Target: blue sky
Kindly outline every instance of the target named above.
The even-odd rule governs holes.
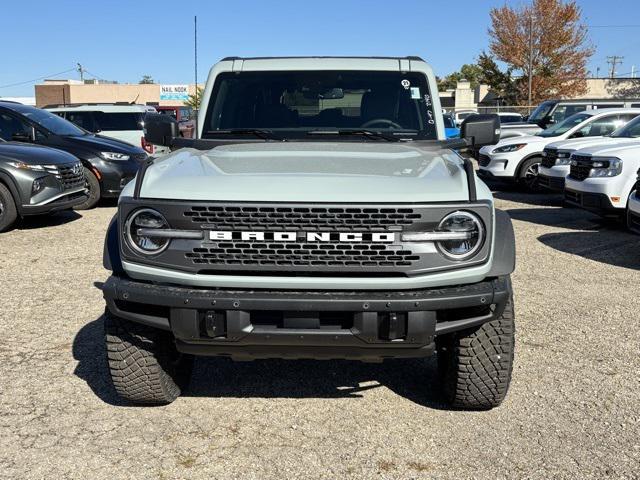
[[[0,64],[0,96],[33,96],[33,82],[14,86],[5,86],[72,69],[78,61],[94,76],[125,82],[137,82],[146,73],[160,83],[187,83],[193,81],[193,15],[198,14],[199,32],[199,79],[204,79],[211,65],[224,56],[331,55],[419,55],[431,63],[439,76],[458,69],[464,63],[470,63],[487,44],[488,11],[493,6],[503,5],[506,1],[454,0],[446,1],[424,0],[385,1],[377,0],[325,0],[321,2],[305,0],[250,0],[221,2],[201,0],[176,1],[158,0],[112,0],[105,2],[31,0],[27,2],[6,1],[0,10],[4,46]],[[591,28],[591,40],[597,49],[588,67],[595,73],[598,66],[602,75],[607,71],[606,55],[621,55],[625,57],[619,74],[630,72],[632,64],[640,69],[640,28]],[[584,0],[578,2],[582,7],[586,23],[590,25],[640,25],[640,8],[636,0]],[[65,78],[78,78],[77,72],[69,72],[59,76]]]

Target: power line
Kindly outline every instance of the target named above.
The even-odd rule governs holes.
[[[586,25],[587,28],[640,28],[640,24],[628,24],[626,25]]]
[[[11,84],[3,85],[0,86],[0,88],[5,88],[22,85],[35,82],[44,79],[53,77],[74,71],[78,69],[75,67],[64,71],[49,75],[47,75],[24,81]]]

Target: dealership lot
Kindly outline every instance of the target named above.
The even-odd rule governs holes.
[[[226,359],[197,359],[191,386],[184,396],[165,408],[139,408],[121,404],[113,391],[104,365],[101,292],[93,285],[108,277],[101,264],[103,234],[115,208],[111,205],[80,213],[65,212],[49,218],[31,219],[0,238],[0,329],[0,477],[7,478],[240,478],[512,478],[587,477],[635,478],[640,470],[640,360],[638,275],[640,268],[640,238],[583,211],[560,208],[560,196],[496,192],[497,207],[506,210],[514,220],[519,260],[514,276],[517,322],[517,355],[511,391],[502,407],[488,412],[448,412],[428,387],[435,377],[435,361],[395,361],[377,365],[343,362],[273,361],[234,363]]]

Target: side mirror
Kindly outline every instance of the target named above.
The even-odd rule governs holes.
[[[177,137],[179,137],[179,130],[178,123],[172,116],[155,113],[147,113],[144,118],[144,135],[146,142],[156,145],[167,146],[171,146],[172,140]]]
[[[476,114],[468,117],[461,123],[461,132],[460,136],[472,147],[479,148],[483,146],[496,144],[500,139],[501,129],[499,116],[494,114]]]

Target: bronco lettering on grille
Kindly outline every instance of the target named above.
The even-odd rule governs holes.
[[[294,242],[299,240],[307,242],[350,242],[393,243],[395,240],[395,233],[343,232],[306,232],[284,231],[269,232],[267,231],[223,231],[213,230],[209,232],[209,239],[213,241],[228,241],[232,240],[251,241],[265,241],[288,242]]]

